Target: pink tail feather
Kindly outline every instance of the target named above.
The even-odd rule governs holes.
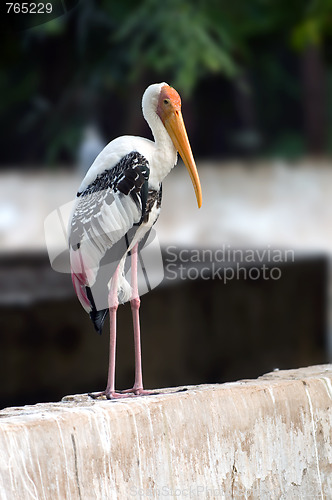
[[[79,300],[85,310],[89,313],[92,309],[92,305],[87,295],[86,291],[86,287],[89,286],[86,274],[84,268],[83,264],[80,249],[76,250],[70,250],[71,275],[74,289]]]

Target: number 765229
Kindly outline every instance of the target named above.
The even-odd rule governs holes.
[[[7,13],[24,14],[46,14],[44,13],[50,14],[52,11],[52,3],[36,3],[24,2],[22,3],[6,3],[7,9]]]

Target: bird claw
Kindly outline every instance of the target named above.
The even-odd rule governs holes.
[[[131,394],[134,396],[152,395],[153,393],[150,391],[145,390],[142,388],[137,388],[133,387],[133,388],[125,390],[119,391],[122,393],[120,394],[126,395]]]
[[[114,400],[124,398],[128,398],[137,396],[154,395],[158,393],[145,390],[142,388],[134,387],[129,389],[120,391],[119,392],[111,391],[107,389],[101,392],[97,393],[88,393],[88,396],[94,399],[101,399]]]
[[[89,396],[93,399],[104,399],[105,396],[107,400],[114,400],[124,398],[132,397],[134,395],[130,394],[123,394],[118,392],[106,390],[98,393],[88,393]]]

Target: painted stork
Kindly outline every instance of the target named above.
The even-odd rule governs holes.
[[[165,83],[149,85],[144,93],[142,101],[143,115],[150,127],[155,141],[133,136],[122,136],[110,142],[97,157],[84,178],[77,194],[69,229],[69,241],[72,281],[79,300],[84,308],[88,312],[97,332],[101,334],[104,321],[108,311],[110,316],[110,337],[108,377],[105,391],[90,396],[95,397],[104,396],[108,399],[112,399],[135,395],[149,394],[143,388],[142,373],[139,313],[140,301],[137,282],[137,265],[138,245],[148,233],[158,217],[160,210],[163,180],[177,162],[177,151],[181,156],[191,176],[199,208],[202,202],[201,186],[181,112],[181,99],[176,90]],[[135,360],[135,379],[133,388],[126,391],[115,392],[116,313],[119,303],[130,301],[133,319]],[[102,280],[107,298],[106,307],[96,305],[96,295],[99,285]],[[129,254],[131,258],[131,284],[126,280],[124,270],[125,259]],[[112,273],[105,278],[103,263],[110,253],[109,262],[113,263]]]

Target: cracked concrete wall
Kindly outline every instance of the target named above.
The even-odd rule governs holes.
[[[118,401],[93,401],[86,395],[67,397],[61,402],[0,410],[0,500],[43,499],[74,499],[193,498],[212,499],[216,498],[287,499],[332,498],[332,364],[295,370],[274,372],[254,380],[245,380],[233,383],[163,390],[161,394]]]

